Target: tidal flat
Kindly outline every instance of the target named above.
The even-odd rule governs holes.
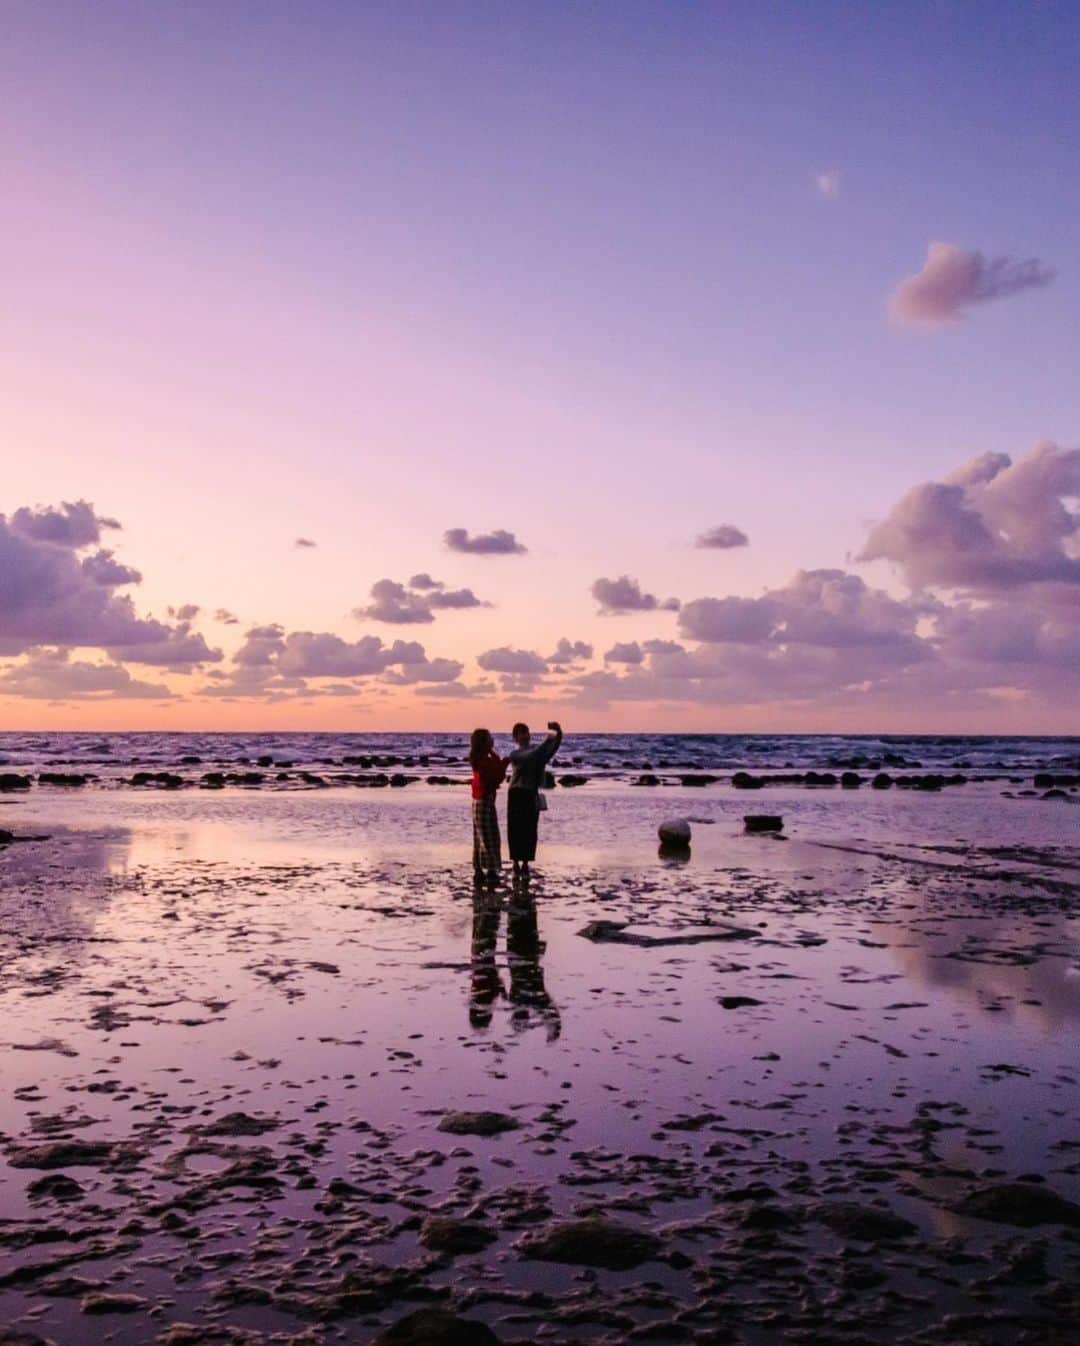
[[[473,891],[466,802],[461,792],[47,792],[3,802],[2,826],[31,839],[0,847],[0,1343],[406,1342],[1059,1343],[1074,1342],[1080,1302],[1080,815],[1071,801],[1005,798],[996,784],[936,795],[771,789],[767,809],[785,816],[784,838],[744,835],[741,816],[766,802],[725,788],[648,790],[598,782],[554,794],[530,887]],[[694,827],[689,858],[658,857],[656,825],[681,813]]]

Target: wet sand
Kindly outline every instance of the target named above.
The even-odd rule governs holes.
[[[1080,853],[1072,804],[1004,798],[992,787],[947,798],[770,790],[767,809],[786,815],[788,840],[742,835],[741,815],[767,803],[731,792],[669,789],[661,794],[592,785],[554,797],[539,870],[529,889],[473,893],[462,799],[457,792],[167,795],[120,790],[4,801],[3,827],[50,838],[0,847],[0,1030],[5,1066],[0,1102],[0,1320],[25,1337],[67,1342],[484,1341],[523,1342],[1073,1342],[1080,1305]],[[656,856],[656,823],[679,812],[698,821],[688,862]]]

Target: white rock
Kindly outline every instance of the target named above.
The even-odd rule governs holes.
[[[680,818],[666,821],[659,826],[658,833],[661,842],[668,845],[683,846],[689,846],[691,838],[691,829],[690,824],[686,819]]]

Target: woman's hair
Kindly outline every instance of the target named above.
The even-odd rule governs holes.
[[[477,728],[471,733],[469,757],[470,764],[474,767],[478,766],[481,760],[487,756],[493,749],[493,739],[489,730],[485,728]]]

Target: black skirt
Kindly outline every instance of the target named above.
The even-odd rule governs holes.
[[[511,860],[517,862],[532,862],[535,858],[537,842],[539,813],[537,792],[527,788],[518,787],[509,789],[507,793],[507,824],[508,842]]]

